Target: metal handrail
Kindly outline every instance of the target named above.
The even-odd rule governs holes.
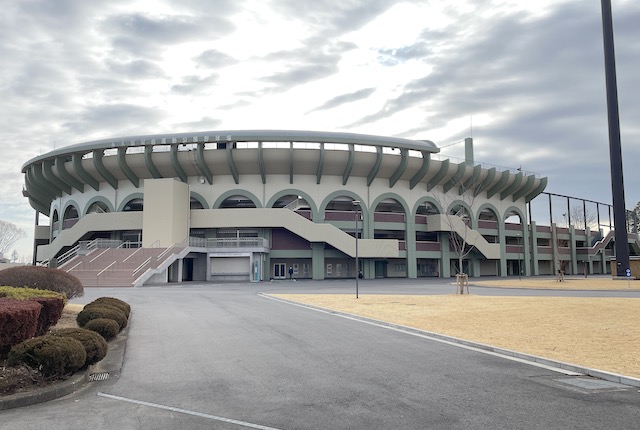
[[[75,265],[69,269],[65,271],[68,273],[74,269],[82,264],[83,264],[84,261],[81,261],[79,262]]]
[[[132,273],[132,277],[135,277],[138,272],[148,263],[151,261],[152,257],[148,257],[145,261],[138,266]]]
[[[116,261],[114,261],[106,267],[96,275],[96,278],[100,278],[98,277],[103,274],[103,273],[109,269],[118,262]]]
[[[122,261],[123,263],[127,261],[128,259],[132,257],[137,253],[143,249],[141,246],[140,248],[138,248],[132,253]]]
[[[105,248],[104,251],[101,252],[95,257],[89,261],[91,263],[107,252],[112,248]]]

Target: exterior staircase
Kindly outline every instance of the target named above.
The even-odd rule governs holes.
[[[102,249],[98,248],[89,254],[75,257],[59,268],[77,277],[85,287],[128,287],[133,286],[134,281],[147,270],[157,267],[164,262],[162,257],[169,258],[166,254],[167,248],[108,248]]]

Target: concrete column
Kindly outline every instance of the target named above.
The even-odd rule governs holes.
[[[473,138],[465,138],[465,161],[467,165],[473,165],[474,163]]]
[[[508,276],[507,269],[506,245],[505,232],[504,221],[498,223],[498,239],[500,246],[500,257],[498,271],[498,276]]]
[[[451,276],[450,265],[450,252],[449,233],[445,232],[439,233],[441,246],[440,271],[440,275],[444,278],[448,278]]]
[[[538,235],[537,231],[537,227],[535,222],[531,222],[530,226],[531,250],[531,258],[530,260],[531,272],[533,276],[539,276],[539,256],[537,244]]]
[[[570,235],[569,244],[571,256],[571,264],[572,274],[574,275],[578,274],[577,255],[576,243],[576,239],[575,228],[572,226],[570,226]]]
[[[324,245],[326,245],[322,242],[315,242],[311,244],[312,246],[312,278],[315,280],[324,280],[325,267],[324,269],[325,264]]]
[[[405,236],[406,248],[407,256],[406,260],[407,266],[407,277],[413,279],[417,278],[417,263],[416,259],[415,220],[409,220],[407,217]]]

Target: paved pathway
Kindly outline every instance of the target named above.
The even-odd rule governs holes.
[[[634,429],[640,419],[640,394],[636,388],[598,386],[594,390],[573,377],[542,368],[495,357],[260,297],[257,292],[351,292],[355,282],[290,282],[251,284],[199,285],[130,289],[87,289],[86,296],[75,301],[85,303],[99,296],[116,296],[132,304],[133,312],[121,377],[91,383],[81,392],[44,404],[0,412],[0,429],[13,429],[217,429],[479,429],[495,428],[558,429]],[[388,281],[361,281],[360,294],[391,292],[413,293],[451,293],[453,287],[442,282],[402,280],[390,285]],[[481,288],[474,293],[492,294],[493,289]]]

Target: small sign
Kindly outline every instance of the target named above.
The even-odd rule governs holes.
[[[631,277],[631,272],[630,268],[627,268],[625,272],[626,272],[626,277]]]

